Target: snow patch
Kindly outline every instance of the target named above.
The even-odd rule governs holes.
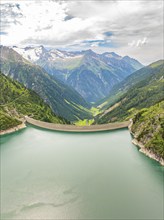
[[[14,50],[18,53],[24,57],[22,58],[24,58],[30,61],[35,62],[39,59],[43,52],[43,47],[41,46],[39,47],[33,47],[23,48],[13,47],[13,51]]]

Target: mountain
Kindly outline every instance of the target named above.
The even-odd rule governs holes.
[[[11,48],[0,46],[0,54],[1,52],[0,63],[1,71],[6,75],[18,81],[28,88],[33,90],[49,105],[56,115],[63,117],[70,121],[75,121],[81,119],[88,119],[92,117],[88,109],[90,106],[74,89],[69,87],[58,80],[53,76],[49,75],[44,69],[32,63],[25,59]]]
[[[22,123],[21,121],[25,115],[27,115],[39,120],[61,124],[64,124],[69,122],[59,117],[54,114],[49,106],[33,91],[28,89],[18,82],[14,80],[11,79],[0,72],[0,90],[1,94],[0,99],[0,130],[6,130],[6,129],[14,127]]]
[[[139,143],[142,143],[147,151],[151,154],[151,153],[155,154],[155,158],[159,161],[160,161],[164,160],[164,110],[164,101],[162,101],[148,108],[146,108],[139,110],[133,119],[133,124],[131,129],[135,137]]]
[[[134,115],[139,110],[143,108],[147,108],[163,100],[164,98],[164,92],[163,88],[164,82],[164,61],[161,60],[139,70],[128,77],[123,82],[118,85],[111,91],[111,95],[100,103],[98,103],[98,108],[103,112],[98,116],[97,123],[105,123],[113,121],[119,121],[126,120]]]
[[[108,95],[114,85],[118,83],[124,79],[129,75],[135,71],[143,67],[143,65],[136,60],[129,57],[122,57],[112,52],[107,52],[102,54],[98,54],[90,50],[83,51],[79,52],[70,52],[53,49],[48,50],[41,46],[36,47],[27,47],[23,48],[13,47],[13,49],[31,62],[38,65],[42,67],[50,74],[56,77],[63,82],[69,86],[71,86],[88,102],[95,102],[103,98]]]

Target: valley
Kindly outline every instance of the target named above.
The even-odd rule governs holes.
[[[81,119],[87,119],[91,118],[91,114],[86,110],[91,106],[72,88],[71,88],[59,81],[55,78],[47,73],[45,70],[38,66],[33,64],[25,59],[20,55],[10,48],[1,46],[0,49],[1,56],[0,59],[0,66],[2,73],[19,82],[28,88],[33,90],[51,107],[55,114],[64,118],[69,121],[73,121]]]
[[[36,47],[28,47],[24,48],[14,47],[12,48],[26,59],[31,62],[38,65],[46,70],[49,74],[54,76],[63,82],[67,85],[73,87],[86,101],[90,103],[95,102],[103,98],[108,95],[114,85],[126,78],[130,74],[143,67],[143,65],[136,60],[127,56],[122,57],[115,53],[111,52],[107,52],[102,54],[98,54],[90,50],[70,52],[53,49],[48,50],[42,46]]]
[[[164,42],[163,19],[164,15],[163,0],[133,0],[82,0],[78,1],[56,0],[1,0],[0,5],[1,18],[0,23],[0,163],[0,219],[5,220],[120,220],[164,220],[164,199],[163,195],[164,175],[164,54],[163,48]]]
[[[163,59],[144,67],[137,61],[127,56],[122,57],[112,52],[110,53],[97,54],[90,50],[78,52],[69,52],[57,50],[46,50],[43,46],[22,48],[14,47],[11,48],[0,46],[1,56],[0,62],[1,70],[1,89],[2,93],[1,102],[1,129],[5,134],[5,130],[20,126],[27,116],[37,120],[54,124],[72,124],[70,127],[75,126],[81,130],[86,129],[86,131],[92,127],[107,124],[118,122],[123,123],[133,119],[133,124],[131,131],[137,141],[144,145],[146,149],[156,155],[160,162],[163,157],[163,124],[164,116],[162,111],[164,92],[163,88],[164,80],[164,66]],[[146,117],[146,112],[152,111],[152,117]],[[67,83],[72,79],[77,82],[72,84]],[[93,77],[98,77],[94,82]],[[102,94],[101,89],[106,92]],[[77,84],[83,87],[76,87]],[[101,88],[102,80],[104,84]],[[149,131],[149,126],[153,129]],[[106,91],[104,85],[106,85],[107,90]],[[94,98],[90,100],[89,96]],[[84,95],[86,90],[87,96]],[[118,80],[115,81],[113,77]]]

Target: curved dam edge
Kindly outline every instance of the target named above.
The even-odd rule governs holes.
[[[51,130],[59,131],[70,132],[94,132],[103,131],[114,130],[122,128],[128,128],[130,121],[121,122],[111,123],[99,125],[81,126],[71,125],[57,124],[45,122],[33,119],[26,116],[25,118],[27,123],[28,123],[35,126]]]

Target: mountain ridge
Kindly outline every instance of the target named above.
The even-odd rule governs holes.
[[[8,76],[18,81],[28,88],[33,90],[42,98],[43,98],[46,103],[50,105],[54,112],[58,115],[65,118],[70,121],[75,121],[79,119],[91,118],[91,115],[88,110],[90,107],[88,103],[72,88],[69,87],[58,80],[53,76],[49,75],[44,69],[37,65],[33,64],[29,61],[25,59],[11,48],[1,46],[0,49],[1,55],[0,62],[0,66],[3,73]]]
[[[30,49],[26,47],[21,49],[17,47],[13,48],[15,50],[27,59],[32,62],[44,68],[49,74],[53,75],[60,80],[69,86],[73,87],[86,101],[91,103],[103,98],[108,95],[111,90],[113,86],[121,81],[126,77],[139,68],[144,66],[136,60],[126,56],[122,57],[118,55],[113,52],[109,52],[98,54],[91,50],[79,51],[73,52],[63,51],[56,49],[47,50],[42,46],[38,47],[30,47]]]

